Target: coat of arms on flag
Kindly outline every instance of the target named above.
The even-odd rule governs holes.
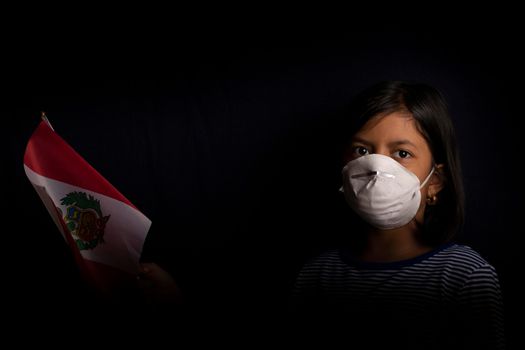
[[[94,282],[96,286],[106,291],[116,285],[117,280],[131,280],[137,273],[143,245],[151,224],[150,220],[142,213],[55,132],[45,116],[29,139],[24,156],[25,172],[63,236],[72,250],[81,270],[90,282]]]
[[[88,195],[84,192],[71,192],[61,199],[61,204],[66,206],[66,212],[63,218],[69,231],[74,237],[79,250],[94,249],[100,243],[104,242],[103,238],[105,226],[111,215],[103,216],[99,200],[95,199],[92,195]]]

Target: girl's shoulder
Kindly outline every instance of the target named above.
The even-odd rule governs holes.
[[[314,271],[319,272],[327,268],[331,268],[338,267],[343,268],[345,265],[343,261],[341,260],[339,250],[337,249],[330,249],[322,252],[307,259],[306,260],[301,269],[302,272],[310,272]]]
[[[451,264],[455,264],[468,265],[474,267],[480,267],[490,265],[482,256],[481,254],[472,248],[470,246],[456,243],[451,243],[442,248],[429,258],[436,260],[446,262]]]
[[[471,277],[479,274],[496,276],[496,270],[479,252],[467,245],[459,244],[451,244],[428,259],[427,264],[435,266],[438,269],[443,270],[449,273],[457,274]]]

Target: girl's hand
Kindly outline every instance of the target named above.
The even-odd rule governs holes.
[[[141,290],[147,304],[153,306],[182,305],[182,296],[181,292],[172,276],[165,270],[155,263],[141,263],[139,270],[139,275],[137,276],[139,289]]]

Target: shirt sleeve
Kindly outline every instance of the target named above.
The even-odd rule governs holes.
[[[496,271],[490,264],[485,264],[478,267],[471,272],[459,292],[459,299],[464,327],[465,341],[468,348],[469,345],[483,349],[504,349],[505,345],[503,305],[499,281]]]

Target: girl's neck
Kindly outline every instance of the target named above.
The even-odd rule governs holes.
[[[387,230],[380,230],[374,229],[369,231],[364,248],[360,256],[361,260],[369,262],[391,262],[404,260],[413,258],[423,254],[433,249],[422,244],[417,240],[417,229],[408,225],[397,229]]]

